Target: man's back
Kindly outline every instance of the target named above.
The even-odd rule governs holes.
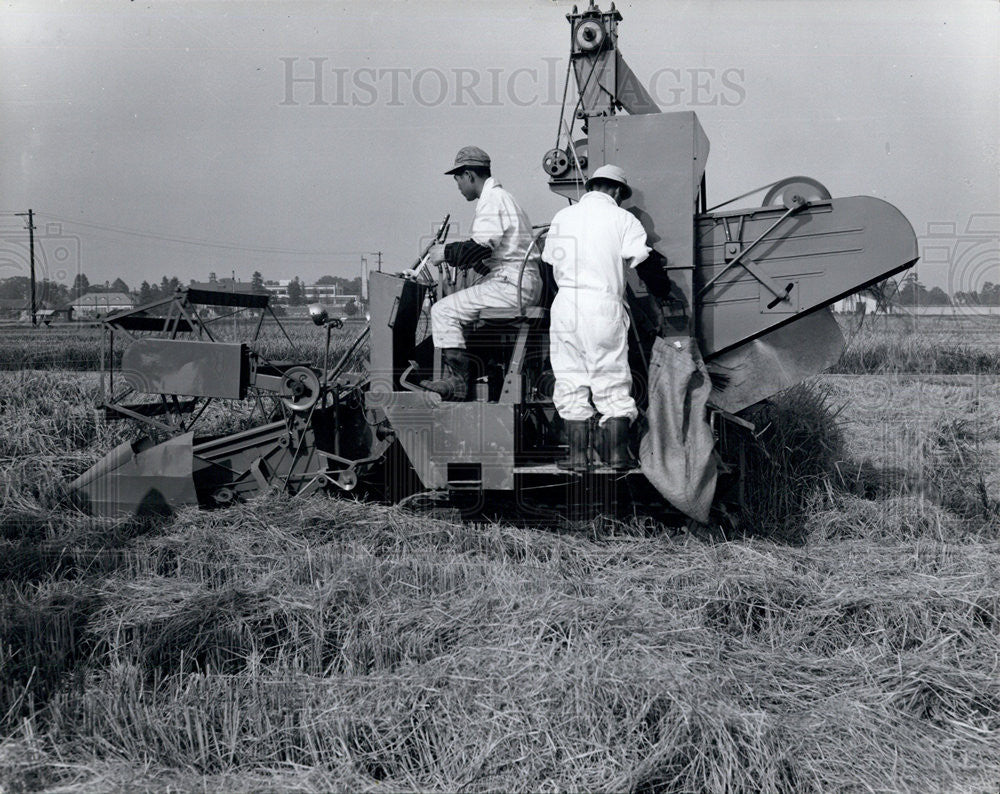
[[[633,266],[644,260],[648,254],[645,232],[636,217],[619,207],[611,196],[597,191],[590,191],[576,204],[561,210],[554,216],[545,245],[543,260],[552,265],[557,287],[597,290],[620,298],[624,293],[624,281],[623,260],[630,259]]]
[[[532,232],[529,218],[510,193],[493,177],[486,181],[482,195],[478,200],[470,237],[478,244],[491,248],[492,254],[486,259],[486,265],[492,273],[503,274],[516,280],[519,270],[532,242]]]

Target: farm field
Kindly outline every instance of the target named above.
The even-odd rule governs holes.
[[[54,369],[75,371],[100,370],[102,366],[102,351],[107,357],[110,343],[102,327],[92,324],[54,324],[48,327],[33,329],[29,326],[0,327],[0,370]],[[291,339],[292,345],[272,321],[263,325],[258,350],[263,356],[273,358],[292,358],[321,362],[325,339],[324,332],[308,321],[283,319],[282,323]],[[218,341],[246,341],[252,334],[257,320],[241,316],[238,321],[213,327],[213,334]],[[363,323],[350,322],[334,333],[333,339],[344,346],[365,327]],[[121,333],[114,338],[114,357],[117,365],[128,339]]]
[[[881,318],[879,323],[843,320],[850,345],[838,367],[775,400],[776,427],[765,432],[777,463],[775,504],[793,507],[779,527],[764,519],[737,537],[658,526],[650,517],[538,527],[453,521],[350,500],[266,498],[214,513],[187,509],[165,522],[94,520],[71,509],[64,486],[131,431],[95,422],[94,339],[63,333],[43,357],[23,337],[0,336],[0,486],[0,791],[460,791],[807,792],[852,791],[996,792],[1000,774],[1000,333],[982,320]],[[295,327],[310,354],[322,356],[321,332]]]
[[[861,374],[903,372],[920,373],[961,373],[1000,374],[1000,317],[900,316],[859,317],[842,315],[837,318],[850,342],[848,348],[834,372]],[[107,353],[107,341],[102,329],[95,325],[54,324],[46,328],[32,329],[23,325],[0,327],[0,370],[50,369],[82,371],[101,369],[102,347]],[[271,320],[263,325],[259,352],[273,359],[301,358],[318,363],[323,359],[324,333],[306,320],[285,318],[281,321],[294,344],[294,348]],[[255,323],[254,318],[240,317],[213,327],[213,332],[220,341],[245,341],[252,333]],[[345,346],[365,325],[350,321],[344,328],[334,331],[332,352]],[[117,363],[126,340],[120,333],[115,339],[114,354]]]

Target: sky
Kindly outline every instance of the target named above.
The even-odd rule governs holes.
[[[494,173],[539,225],[566,203],[548,191],[541,158],[555,143],[568,50],[570,0],[414,0],[410,2],[106,2],[102,0],[7,0],[0,7],[0,276],[27,275],[25,210],[35,210],[39,275],[68,283],[81,270],[95,284],[121,277],[132,286],[173,274],[185,282],[215,273],[248,281],[256,269],[268,279],[358,275],[362,255],[394,272],[411,265],[437,223],[452,213],[452,240],[466,232],[473,213],[445,172],[460,147],[474,143],[492,154]],[[871,195],[893,203],[909,218],[921,243],[920,280],[953,293],[1000,279],[1000,4],[994,0],[705,0],[682,2],[620,2],[619,45],[627,61],[665,111],[695,110],[712,144],[706,174],[709,205],[788,176],[805,175],[821,181],[834,196]]]

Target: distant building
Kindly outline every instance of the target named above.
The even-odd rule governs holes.
[[[188,288],[247,294],[262,294],[268,290],[255,289],[251,282],[246,282],[235,280],[231,278],[222,278],[215,281],[199,282],[191,279]]]
[[[836,302],[833,306],[834,311],[840,313],[859,313],[872,314],[878,310],[878,302],[874,296],[867,294],[858,294],[856,293]]]
[[[14,298],[12,299],[0,299],[0,320],[12,320],[24,323],[31,323],[31,315],[30,300],[23,298]],[[35,316],[38,323],[64,322],[72,317],[72,309],[69,305],[58,307],[44,301],[37,301],[35,309]]]
[[[349,303],[360,305],[360,296],[341,292],[339,287],[335,284],[306,284],[302,283],[303,299],[305,303],[320,303],[330,309],[341,310]],[[291,279],[283,279],[275,281],[266,281],[264,287],[275,299],[279,304],[288,305],[288,288],[292,281]]]
[[[96,293],[92,292],[83,295],[70,302],[68,306],[72,311],[72,316],[76,319],[95,319],[103,317],[111,313],[124,310],[130,310],[134,308],[134,302],[130,295],[119,292],[104,292]]]

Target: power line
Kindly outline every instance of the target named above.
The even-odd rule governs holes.
[[[267,247],[243,246],[233,243],[177,236],[94,223],[70,219],[48,213],[36,212],[37,216],[64,223],[109,232],[168,242],[246,252],[266,253],[303,256],[348,256],[353,257],[365,252],[357,251],[305,250]]]

